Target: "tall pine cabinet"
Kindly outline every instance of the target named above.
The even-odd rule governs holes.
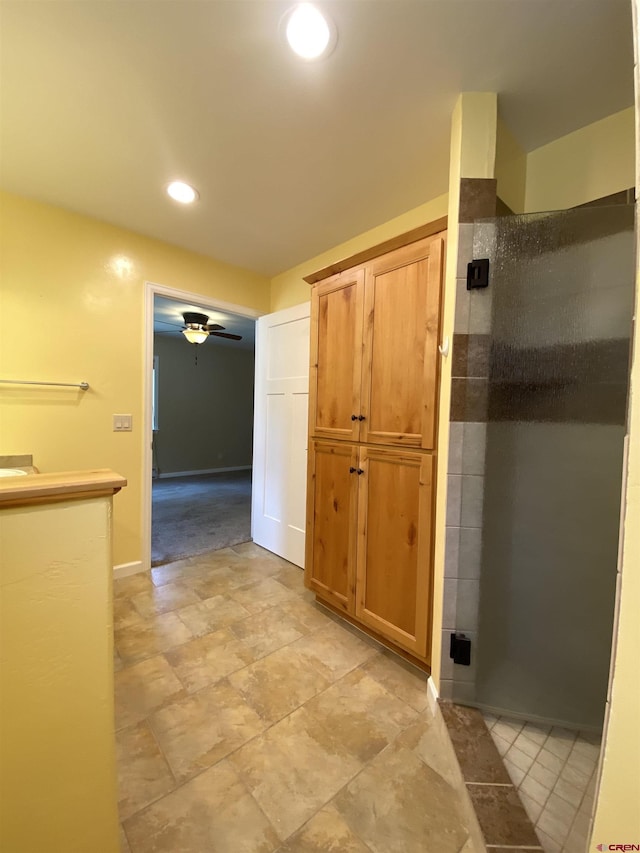
[[[321,601],[424,665],[430,664],[433,545],[432,541],[439,364],[438,350],[445,236],[444,231],[387,253],[315,283],[312,290],[308,489],[305,582]]]

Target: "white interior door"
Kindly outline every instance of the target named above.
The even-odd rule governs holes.
[[[310,324],[310,302],[258,318],[256,326],[256,350],[253,477],[252,496],[252,537],[256,543],[299,566],[304,567],[305,533]]]

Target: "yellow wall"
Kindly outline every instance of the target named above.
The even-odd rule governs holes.
[[[112,604],[112,558],[108,535],[111,515],[111,497],[76,500],[41,506],[0,510],[0,644],[2,663],[0,677],[0,850],[12,853],[119,853],[114,727]]]
[[[638,321],[640,314],[640,266],[637,277],[633,354],[631,378],[625,501],[621,558],[619,569],[619,606],[617,635],[614,639],[613,657],[614,663],[598,794],[592,838],[593,843],[640,843],[640,680],[638,676],[640,663],[640,509],[640,331]],[[634,0],[634,29],[636,53],[635,81],[636,89],[636,121],[640,120],[640,69],[637,63],[640,36],[637,0]],[[636,167],[635,187],[640,191],[640,126],[635,133]],[[640,235],[637,231],[636,242],[640,258]]]
[[[497,129],[495,175],[497,182],[497,196],[515,213],[522,213],[525,209],[526,177],[527,167],[527,155],[504,122],[498,118]]]
[[[141,560],[141,524],[143,373],[143,288],[146,280],[244,306],[266,313],[269,309],[269,280],[256,274],[73,213],[8,194],[0,194],[0,378],[90,382],[89,392],[0,385],[0,454],[33,453],[34,463],[44,472],[109,467],[126,477],[130,485],[116,500],[114,514],[114,555],[115,565]],[[112,413],[133,413],[132,433],[113,433]]]
[[[447,195],[443,194],[389,221],[344,242],[271,279],[271,311],[281,310],[310,300],[310,285],[304,281],[303,277],[334,263],[422,225],[447,215]]]
[[[525,211],[530,212],[568,208],[627,189],[635,185],[634,108],[629,108],[558,139],[529,153],[527,157]]]

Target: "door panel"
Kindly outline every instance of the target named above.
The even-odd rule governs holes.
[[[356,614],[365,624],[407,649],[426,657],[430,600],[430,578],[433,458],[429,455],[363,447],[360,452],[360,468],[365,472],[359,478],[357,595]]]
[[[355,559],[358,477],[356,473],[358,453],[357,448],[347,444],[320,442],[313,442],[311,447],[310,472],[308,487],[308,517],[310,521],[308,539],[305,581],[308,587],[346,612],[353,613],[353,603],[355,580]]]
[[[305,538],[305,525],[301,510],[305,503],[306,478],[308,377],[310,321],[309,305],[305,304],[261,317],[256,323],[256,369],[252,503],[252,536],[255,542],[299,566],[304,566]]]
[[[315,388],[315,394],[311,395],[310,418],[310,430],[313,436],[358,441],[360,429],[360,395],[362,352],[362,322],[364,279],[364,272],[360,270],[354,273],[345,273],[317,286],[312,293],[313,334],[311,345],[311,365],[310,372],[311,386]]]
[[[359,438],[364,442],[391,445],[413,446],[428,449],[434,448],[438,359],[437,354],[442,266],[442,237],[410,245],[386,255],[370,264],[365,288],[365,318],[362,405],[364,419]]]

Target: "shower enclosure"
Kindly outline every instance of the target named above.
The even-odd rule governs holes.
[[[481,541],[477,627],[472,647],[473,679],[464,667],[454,666],[452,699],[500,715],[588,732],[600,732],[605,708],[613,625],[623,456],[635,269],[633,204],[482,220],[475,224],[473,257],[490,259],[490,287],[471,293],[470,310],[486,314],[486,371],[476,394],[485,395],[486,435],[478,477],[462,478],[464,488],[476,490],[466,498],[477,503]]]

